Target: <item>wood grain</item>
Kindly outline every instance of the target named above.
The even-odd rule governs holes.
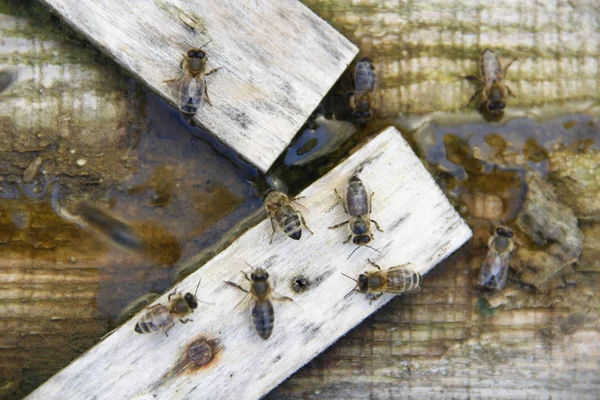
[[[513,108],[528,109],[546,104],[594,100],[600,88],[600,48],[596,45],[600,40],[600,25],[598,3],[593,0],[543,2],[511,0],[482,3],[476,0],[453,1],[449,0],[405,1],[393,0],[305,0],[306,5],[330,23],[359,47],[361,55],[368,56],[381,65],[383,70],[381,87],[377,94],[376,105],[380,115],[393,116],[403,113],[424,113],[465,108],[476,88],[473,84],[457,77],[477,73],[479,55],[486,48],[494,49],[504,61],[517,59],[507,73],[507,80],[517,97],[507,99],[507,113]],[[590,108],[588,103],[579,109]]]
[[[396,130],[390,127],[364,146],[348,159],[301,193],[303,205],[308,208],[307,222],[316,233],[296,242],[279,234],[269,246],[270,223],[267,219],[248,232],[199,270],[179,284],[177,291],[190,291],[202,279],[199,295],[200,306],[189,323],[176,325],[168,335],[139,335],[134,333],[135,317],[30,395],[29,399],[78,398],[196,398],[225,399],[229,398],[254,399],[262,396],[394,296],[385,295],[371,305],[364,295],[343,296],[355,285],[340,273],[356,275],[368,268],[367,258],[372,258],[384,267],[411,262],[416,270],[424,274],[459,247],[471,236],[471,232],[449,203],[414,153]],[[345,217],[332,189],[341,189],[351,176],[357,172],[375,193],[373,216],[386,232],[376,234],[373,243],[382,253],[362,248],[348,260],[354,245],[342,243],[348,235],[348,231],[327,229]],[[272,337],[266,342],[257,335],[249,321],[249,310],[231,309],[243,298],[240,292],[224,284],[222,280],[232,280],[245,285],[239,270],[249,270],[246,264],[267,267],[277,292],[294,298],[295,303],[275,302],[276,323]],[[217,355],[203,368],[193,367],[187,359],[187,346],[197,339],[208,341]],[[290,291],[290,285],[299,273],[311,282],[309,290],[299,295]],[[166,293],[158,302],[166,301]]]
[[[240,1],[194,0],[44,0],[64,19],[109,54],[118,62],[171,102],[175,102],[177,92],[163,81],[179,76],[182,54],[192,47],[198,47],[210,41],[206,47],[209,69],[220,67],[224,68],[206,79],[212,106],[204,105],[194,119],[264,172],[287,146],[293,137],[358,51],[352,44],[298,1],[292,0],[269,1],[265,0]]]

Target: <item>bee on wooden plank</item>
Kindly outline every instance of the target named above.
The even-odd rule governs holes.
[[[376,228],[383,233],[378,223],[370,218],[372,210],[372,199],[374,192],[369,193],[366,187],[358,177],[355,175],[350,178],[344,194],[344,198],[341,197],[335,189],[335,193],[344,208],[344,210],[348,216],[348,220],[330,227],[330,229],[335,229],[348,224],[350,229],[350,235],[344,243],[348,243],[351,239],[356,246],[366,246],[376,251],[377,250],[368,245],[373,239],[373,235],[371,231],[371,222],[375,224]]]
[[[478,94],[481,98],[480,105],[480,109],[494,115],[500,114],[505,107],[507,94],[516,97],[511,90],[505,83],[506,72],[514,60],[512,60],[503,68],[496,54],[491,49],[485,49],[480,58],[480,76],[471,75],[462,77],[465,79],[478,82],[481,86],[470,99],[469,104],[475,99]]]
[[[272,243],[275,233],[280,229],[289,237],[295,240],[300,240],[302,233],[302,227],[306,228],[311,234],[313,233],[307,225],[301,212],[293,207],[292,202],[301,205],[295,202],[296,198],[289,198],[286,194],[274,190],[270,190],[265,195],[263,199],[265,207],[269,215],[273,231],[271,235],[270,243]]]
[[[404,293],[417,292],[421,290],[422,275],[408,268],[409,264],[404,264],[392,267],[386,270],[382,270],[380,266],[369,260],[369,263],[375,267],[379,271],[361,273],[356,280],[345,274],[342,274],[356,282],[356,286],[346,295],[346,297],[355,291],[366,294],[373,293],[379,293],[371,298],[371,302],[375,301],[385,293],[400,294]]]
[[[191,313],[198,307],[198,301],[196,296],[200,281],[199,281],[194,294],[188,293],[184,294],[176,291],[168,295],[168,305],[159,304],[149,307],[145,313],[140,318],[135,327],[136,333],[144,334],[163,331],[168,337],[168,330],[174,326],[176,317],[180,322],[184,324],[193,320],[184,317]]]
[[[225,281],[225,283],[245,293],[244,298],[233,308],[237,307],[248,298],[254,301],[251,311],[252,322],[257,332],[262,339],[266,340],[271,336],[274,326],[275,320],[274,309],[271,300],[277,300],[294,301],[290,298],[285,296],[277,297],[273,297],[273,292],[269,283],[269,274],[264,268],[257,268],[251,273],[250,277],[243,271],[241,271],[244,276],[250,283],[250,290],[245,289],[239,285],[233,282]]]
[[[505,285],[507,278],[509,267],[510,256],[514,248],[513,232],[509,227],[500,226],[490,238],[488,242],[488,252],[481,269],[478,282],[480,286],[497,291],[501,290]]]
[[[205,101],[212,106],[207,90],[206,77],[220,69],[219,67],[207,72],[207,53],[202,48],[211,42],[209,42],[199,48],[191,48],[185,54],[180,66],[183,72],[181,77],[164,81],[171,82],[178,81],[179,88],[178,93],[178,99],[180,111],[188,118],[193,117],[198,111],[203,101]]]
[[[352,116],[355,121],[360,123],[364,123],[372,118],[373,114],[372,106],[374,101],[374,97],[379,81],[379,77],[376,68],[371,59],[364,57],[356,64],[353,77],[354,91],[351,97],[350,102],[352,110]]]

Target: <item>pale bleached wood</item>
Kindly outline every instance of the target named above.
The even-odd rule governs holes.
[[[401,135],[393,128],[389,128],[300,194],[305,197],[301,202],[311,211],[305,214],[314,235],[305,234],[299,242],[279,234],[270,246],[271,224],[267,219],[249,231],[203,267],[181,282],[177,289],[192,292],[200,278],[199,307],[193,315],[193,322],[178,324],[166,336],[162,334],[139,335],[133,331],[138,318],[131,320],[31,394],[28,399],[92,398],[101,399],[131,398],[258,399],[393,297],[387,294],[371,305],[362,293],[343,298],[355,285],[340,273],[356,275],[368,268],[367,258],[371,258],[384,267],[411,262],[415,270],[425,273],[469,239],[472,232],[455,211]],[[342,243],[349,234],[346,229],[332,230],[327,228],[344,219],[345,215],[334,194],[334,188],[341,189],[356,171],[374,192],[373,216],[386,232],[376,232],[372,244],[380,250],[381,254],[365,248],[358,250],[350,260],[346,259],[355,246]],[[262,340],[251,326],[248,309],[231,309],[244,297],[242,293],[224,284],[222,280],[233,280],[246,286],[239,270],[249,270],[246,264],[267,267],[278,292],[293,297],[296,304],[275,301],[276,324],[273,334],[268,341]],[[202,368],[193,368],[186,363],[187,346],[200,337],[214,341],[216,357]],[[313,282],[309,290],[301,294],[293,294],[289,285],[299,273]],[[157,301],[166,302],[167,293]]]
[[[195,117],[197,121],[255,165],[265,171],[286,147],[304,122],[356,54],[357,48],[297,0],[254,0],[248,1],[192,0],[43,0],[69,23],[106,51],[120,64],[139,77],[154,90],[174,103],[176,96],[175,88],[164,83],[166,79],[177,77],[181,71],[179,67],[183,53],[193,46],[198,47],[210,41],[206,48],[210,68],[224,67],[207,78],[209,94],[213,107],[205,104]]]

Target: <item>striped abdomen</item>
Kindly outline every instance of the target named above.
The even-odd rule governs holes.
[[[265,340],[269,338],[273,330],[274,324],[274,310],[272,304],[270,300],[258,300],[255,304],[252,310],[252,319],[256,330],[259,335]]]
[[[301,222],[298,214],[296,210],[292,207],[288,205],[284,205],[277,210],[275,214],[275,218],[277,223],[286,235],[291,238],[297,240],[301,238],[302,231]]]
[[[135,332],[143,334],[162,331],[173,325],[173,319],[167,307],[163,305],[158,305],[147,310],[142,316],[135,327]]]
[[[421,275],[407,268],[390,269],[387,273],[387,292],[396,293],[405,293],[420,290],[420,286],[422,279]]]

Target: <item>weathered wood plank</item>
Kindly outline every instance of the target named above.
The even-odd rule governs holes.
[[[154,90],[174,103],[177,94],[174,88],[165,84],[164,80],[176,77],[182,73],[179,66],[183,54],[192,46],[198,47],[210,41],[206,47],[209,68],[220,67],[224,68],[206,79],[212,106],[205,104],[194,118],[264,172],[287,146],[295,134],[358,51],[352,44],[298,1],[292,0],[269,1],[255,0],[247,2],[208,0],[185,1],[181,0],[43,0],[69,23],[106,51],[120,64],[139,77]]]
[[[393,297],[387,294],[371,305],[364,295],[343,296],[355,285],[340,273],[356,275],[367,268],[367,259],[372,258],[385,267],[412,261],[415,269],[424,274],[460,246],[471,236],[471,232],[446,199],[424,167],[398,132],[390,127],[324,177],[305,190],[301,202],[311,211],[305,214],[315,235],[306,234],[298,242],[279,235],[269,244],[270,222],[265,220],[180,284],[178,290],[191,292],[202,278],[199,294],[200,305],[191,322],[175,326],[168,334],[140,335],[133,333],[137,318],[130,321],[30,395],[29,399],[76,398],[185,398],[189,396],[214,399],[239,398],[255,399],[260,397],[331,344],[338,338]],[[340,189],[357,170],[375,193],[373,214],[386,232],[376,232],[373,244],[382,254],[365,248],[356,252],[350,260],[346,259],[355,246],[341,243],[347,238],[347,231],[326,228],[345,218],[332,189]],[[296,304],[275,302],[276,326],[269,341],[263,341],[255,332],[249,321],[249,310],[232,309],[242,298],[240,293],[224,284],[223,280],[242,282],[240,270],[249,269],[246,264],[267,267],[278,292],[293,297]],[[198,338],[210,341],[216,354],[210,363],[200,368],[192,367],[187,357],[187,347]],[[294,295],[289,286],[300,273],[311,282],[309,291]],[[166,302],[166,293],[159,301]]]

